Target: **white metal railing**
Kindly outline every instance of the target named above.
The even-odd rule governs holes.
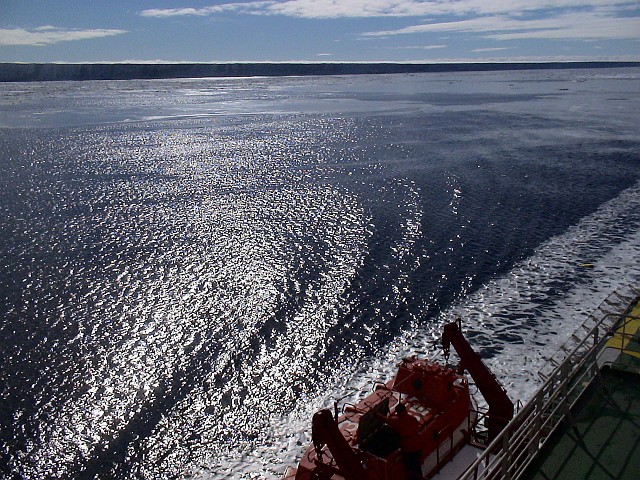
[[[515,480],[521,476],[536,456],[546,441],[562,420],[570,414],[570,410],[591,381],[599,372],[597,357],[600,350],[612,334],[613,329],[631,303],[640,296],[640,291],[630,287],[622,291],[614,292],[598,306],[599,318],[592,314],[550,360],[545,367],[548,373],[541,373],[544,383],[534,396],[494,440],[474,463],[460,478],[464,480],[504,479]]]
[[[576,344],[580,343],[585,335],[597,335],[601,338],[607,335],[615,325],[626,308],[632,301],[640,295],[640,291],[631,286],[629,286],[613,292],[591,313],[587,317],[577,330],[571,335],[547,361],[538,374],[544,381],[566,360],[567,356],[575,350]],[[586,349],[591,348],[591,346],[582,344],[582,351],[577,353],[585,353]]]

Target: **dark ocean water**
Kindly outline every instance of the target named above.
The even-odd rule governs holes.
[[[537,386],[537,372],[544,360],[615,287],[640,281],[640,71],[632,69],[300,78],[0,84],[0,475],[4,478],[275,478],[305,450],[312,411],[341,397],[357,398],[376,380],[390,376],[399,357],[416,352],[432,356],[441,323],[461,314],[469,337],[516,400],[525,400]],[[593,269],[578,268],[583,261],[595,264]]]

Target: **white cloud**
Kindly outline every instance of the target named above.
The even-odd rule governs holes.
[[[507,50],[510,48],[506,47],[492,47],[490,48],[479,48],[471,50],[473,52],[487,52],[498,51]]]
[[[283,15],[293,17],[314,19],[334,18],[397,17],[453,15],[457,16],[470,15],[495,15],[504,14],[515,16],[530,12],[554,9],[572,9],[585,8],[638,10],[637,1],[627,0],[458,0],[337,0],[267,0],[269,1],[235,2],[198,8],[152,9],[142,11],[140,15],[148,17],[201,16],[213,15],[225,12],[232,12],[262,15]]]
[[[394,16],[394,17],[427,15],[433,13],[434,9],[439,10],[438,4],[442,2],[425,2],[413,0],[352,0],[348,1],[334,0],[288,0],[280,2],[274,2],[268,6],[265,14],[276,14],[304,18],[349,18]]]
[[[294,17],[311,18],[402,17],[452,15],[456,16],[473,15],[492,15],[505,14],[515,16],[530,12],[554,9],[566,9],[597,8],[638,10],[637,1],[629,0],[284,0],[280,1],[250,2],[241,5],[257,5],[253,13],[266,14],[280,14]]]
[[[640,38],[640,17],[618,17],[596,11],[591,12],[576,12],[559,14],[545,18],[530,20],[503,16],[487,16],[464,20],[449,22],[436,22],[410,26],[400,29],[365,33],[364,36],[385,37],[392,35],[410,34],[430,32],[457,32],[480,33],[483,37],[499,40],[530,38],[563,39],[613,39]]]
[[[640,38],[640,7],[635,0],[428,0],[267,0],[263,1],[233,2],[198,8],[154,9],[142,11],[141,16],[161,18],[180,16],[205,16],[226,13],[261,15],[276,15],[312,19],[382,17],[416,17],[429,18],[429,22],[394,30],[368,32],[361,36],[370,38],[430,32],[466,32],[497,40],[508,40],[529,38],[562,39],[617,39]]]
[[[393,47],[393,49],[400,50],[410,49],[417,50],[433,50],[438,49],[447,48],[447,45],[441,44],[433,44],[433,45],[411,46]]]
[[[540,38],[549,39],[621,39],[640,38],[640,18],[601,16],[597,14],[577,13],[568,14],[541,21],[527,21],[521,22],[521,28],[513,28],[509,30],[521,30],[509,33],[498,33],[502,29],[494,29],[489,31],[496,32],[485,36],[496,40],[529,39]]]
[[[29,30],[20,28],[0,29],[0,46],[15,46],[20,45],[41,46],[54,44],[67,41],[75,41],[107,37],[127,33],[127,31],[111,29],[99,29],[77,30],[63,29],[48,25]]]
[[[272,5],[278,2],[270,1],[253,1],[255,2],[233,3],[229,3],[199,8],[185,8],[163,9],[150,9],[142,11],[140,15],[147,17],[165,18],[179,16],[208,16],[226,12],[249,13],[264,13]]]
[[[203,8],[199,9],[193,8],[161,9],[149,9],[141,12],[141,16],[148,17],[164,18],[178,16],[205,16],[217,13],[222,10],[215,10],[213,6],[208,8]]]

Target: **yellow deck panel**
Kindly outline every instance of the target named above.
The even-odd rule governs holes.
[[[638,302],[622,323],[616,330],[612,338],[607,343],[605,346],[622,350],[626,354],[639,358],[640,358],[640,351],[636,351],[628,349],[628,345],[640,328],[640,302]]]

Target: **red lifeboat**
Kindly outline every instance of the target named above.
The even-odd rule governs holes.
[[[412,480],[432,477],[466,445],[477,445],[478,411],[471,397],[467,379],[461,370],[455,370],[432,361],[409,357],[400,362],[395,378],[384,385],[378,385],[374,392],[355,405],[346,405],[340,417],[329,410],[321,410],[314,415],[312,425],[312,443],[303,455],[297,469],[289,468],[283,478],[290,480]],[[513,407],[506,394],[469,346],[462,335],[459,322],[446,325],[443,340],[446,355],[452,343],[460,355],[463,364],[470,372],[479,371],[489,374],[479,376],[481,381],[498,385],[499,405],[511,405],[511,411],[501,411],[499,425],[505,424],[513,414]],[[490,406],[496,401],[485,397]]]

